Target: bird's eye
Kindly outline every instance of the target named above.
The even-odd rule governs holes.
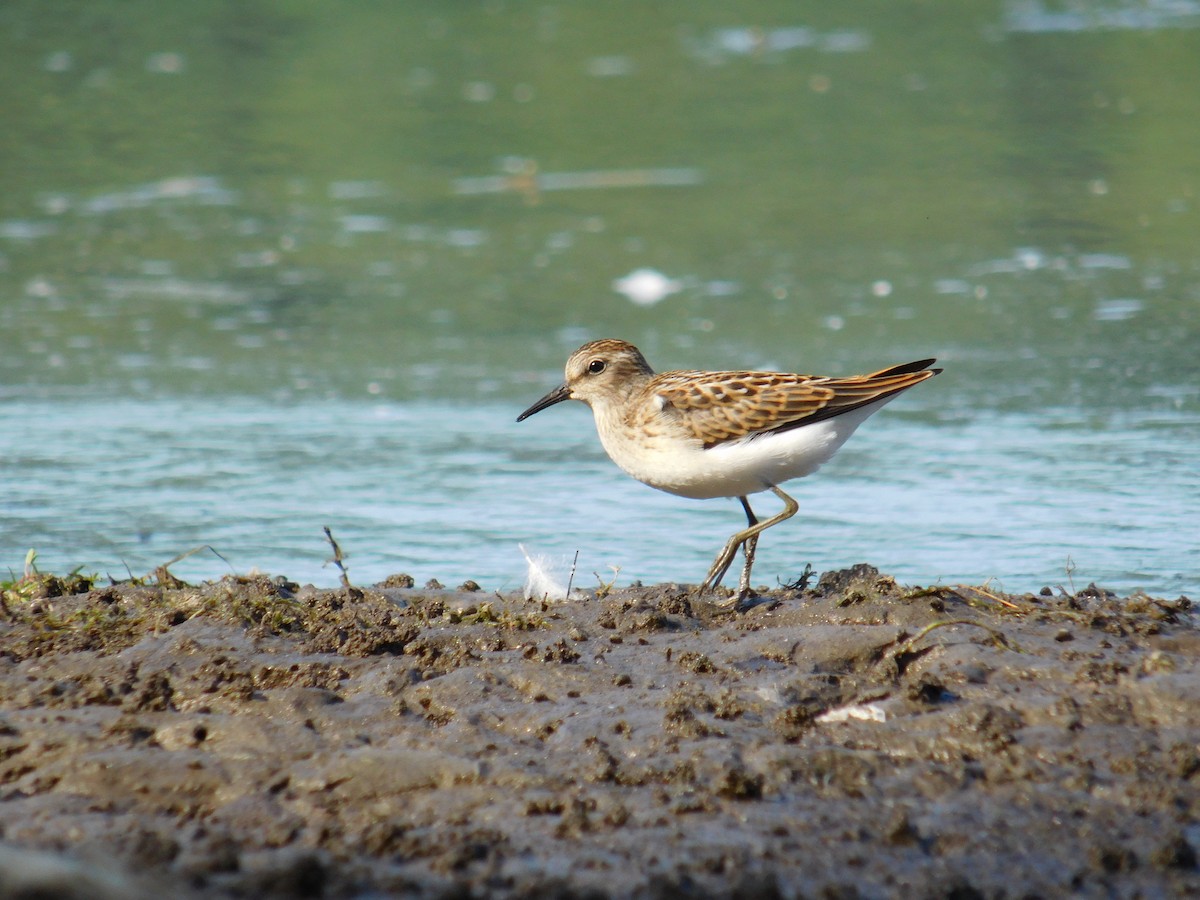
[[[594,359],[589,363],[588,370],[589,373],[594,375],[599,374],[605,370],[606,366],[606,362],[602,359]]]

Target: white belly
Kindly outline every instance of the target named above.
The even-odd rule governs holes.
[[[685,442],[674,436],[661,435],[646,442],[630,440],[621,430],[598,429],[602,443],[611,459],[630,476],[660,490],[695,499],[746,496],[812,473],[831,458],[865,419],[892,398],[888,399],[834,418],[775,434],[765,434],[705,449],[699,442]]]

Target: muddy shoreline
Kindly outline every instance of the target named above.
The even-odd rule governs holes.
[[[1117,597],[1097,587],[1008,596],[984,587],[905,587],[866,565],[827,574],[807,591],[773,591],[735,612],[676,585],[629,588],[560,605],[468,590],[419,589],[399,577],[382,586],[318,590],[263,576],[192,585],[172,581],[101,586],[43,576],[11,586],[0,609],[0,896],[364,896],[892,896],[1173,895],[1200,894],[1200,629],[1187,598]]]

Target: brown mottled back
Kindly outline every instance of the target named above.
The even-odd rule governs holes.
[[[881,370],[871,374],[841,378],[765,372],[720,372],[682,371],[661,373],[644,386],[643,393],[660,397],[665,407],[688,413],[679,418],[706,447],[762,433],[775,433],[818,422],[889,397],[937,374],[942,370],[926,368],[934,361],[924,360]]]

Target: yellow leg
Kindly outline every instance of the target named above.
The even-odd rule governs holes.
[[[745,562],[739,582],[739,587],[737,597],[737,603],[742,601],[750,594],[750,576],[756,551],[758,535],[756,534],[747,539],[742,546]],[[752,527],[758,524],[758,520],[750,506],[746,497],[738,497],[747,516],[748,526]]]
[[[749,592],[749,580],[757,543],[757,536],[763,531],[793,516],[798,510],[798,505],[794,499],[777,487],[771,485],[770,490],[784,502],[786,508],[777,515],[762,522],[757,521],[745,497],[738,497],[747,513],[748,527],[732,536],[715,560],[700,588],[701,593],[714,589],[718,585],[732,563],[739,547],[745,547],[746,559],[739,586],[739,599],[744,598]]]
[[[758,536],[754,535],[746,540],[743,546],[743,551],[745,559],[743,570],[739,582],[737,598],[739,602],[750,595],[750,576],[755,556]]]

